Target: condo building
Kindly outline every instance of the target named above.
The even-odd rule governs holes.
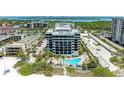
[[[60,23],[58,23],[56,24],[54,29],[49,29],[46,33],[47,45],[47,49],[48,49],[53,52],[57,54],[74,55],[72,54],[79,53],[80,43],[80,31],[76,30],[78,29],[72,29],[74,28],[74,24]]]
[[[13,41],[15,42],[19,41],[27,36],[26,34],[19,33],[15,33],[13,36]]]
[[[30,35],[32,36],[27,36],[19,41],[12,44],[7,45],[5,51],[6,49],[6,55],[16,55],[19,50],[20,52],[20,50],[24,52],[25,53],[26,53],[26,49],[30,49],[34,46],[32,45],[37,45],[39,41],[40,35]]]
[[[41,21],[32,21],[31,23],[27,24],[27,28],[36,29],[36,28],[41,29],[39,28],[47,27],[48,23],[49,22]]]
[[[124,46],[124,18],[113,18],[112,21],[112,39],[113,41],[118,43],[119,44]]]

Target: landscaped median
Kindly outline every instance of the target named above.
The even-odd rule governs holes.
[[[98,58],[92,54],[90,50],[87,48],[86,43],[85,45],[83,41],[81,41],[81,45],[85,48],[84,49],[87,53],[88,57],[87,61],[90,61],[86,63],[88,63],[87,66],[92,69],[100,65],[99,62]],[[81,65],[84,66],[86,64]]]
[[[104,42],[106,43],[117,50],[117,51],[122,52],[124,52],[124,48],[120,46],[109,40],[101,36],[99,38]]]
[[[119,68],[124,70],[124,54],[116,53],[115,52],[111,58],[110,57],[110,62],[111,62],[115,65],[119,67]]]

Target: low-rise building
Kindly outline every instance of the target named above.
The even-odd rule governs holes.
[[[11,44],[7,45],[5,50],[6,52],[5,51],[6,55],[15,55],[20,51],[24,52],[24,48],[25,49],[23,44],[15,43],[13,44]]]
[[[27,24],[27,28],[36,29],[36,28],[41,29],[39,28],[47,27],[48,23],[49,22],[41,21],[32,21],[32,22]]]
[[[26,49],[29,49],[33,47],[33,45],[37,45],[39,41],[40,35],[30,35],[32,36],[28,36],[24,38],[19,41],[12,44],[7,45],[6,48],[6,54],[9,55],[16,55],[19,50],[20,52],[20,50],[26,53]]]
[[[20,33],[18,35],[17,33],[13,35],[13,41],[16,42],[26,37],[28,35]]]

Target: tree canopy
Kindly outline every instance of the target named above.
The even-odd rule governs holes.
[[[96,67],[96,68],[92,70],[94,71],[92,71],[94,76],[99,77],[111,77],[115,76],[113,72],[110,72],[107,68],[101,67]]]
[[[76,25],[81,27],[82,29],[91,30],[111,30],[111,28],[112,22],[108,21],[97,21],[95,22],[82,22],[76,23]]]

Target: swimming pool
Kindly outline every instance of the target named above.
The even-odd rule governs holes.
[[[71,60],[65,59],[64,62],[67,63],[68,63],[72,65],[76,65],[80,63],[81,59],[82,58],[76,58]]]

